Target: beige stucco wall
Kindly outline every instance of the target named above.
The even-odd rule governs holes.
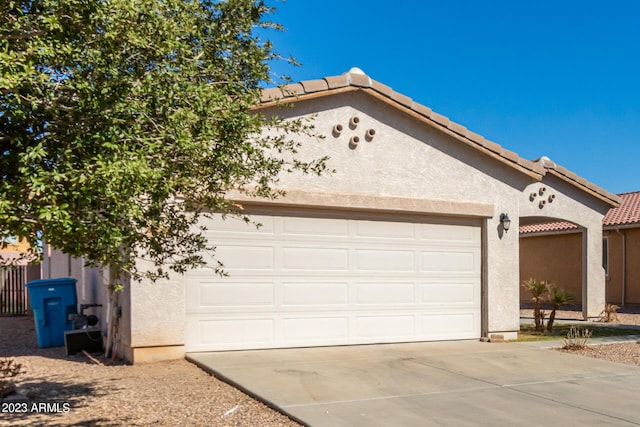
[[[486,289],[489,306],[486,333],[499,332],[515,333],[519,328],[518,232],[518,214],[521,191],[532,182],[531,178],[486,156],[450,137],[362,93],[352,93],[298,103],[297,114],[317,114],[314,122],[318,131],[327,137],[321,140],[309,139],[304,141],[300,156],[309,159],[330,155],[329,165],[336,172],[319,177],[296,173],[282,176],[279,187],[298,195],[306,192],[326,195],[316,198],[317,203],[332,207],[332,200],[345,200],[347,195],[360,194],[392,199],[417,200],[434,200],[439,214],[479,216],[475,209],[461,210],[459,202],[493,207],[483,219],[485,225]],[[184,290],[179,286],[179,277],[174,279],[176,287],[169,284],[144,284],[131,286],[132,314],[131,329],[135,336],[131,341],[132,346],[157,344],[172,345],[184,343]],[[499,215],[508,212],[513,221],[511,232],[500,232]],[[348,121],[354,115],[361,119],[356,129],[349,128]],[[334,136],[331,131],[335,124],[342,124],[344,129],[340,136]],[[360,143],[354,149],[348,145],[351,136],[360,136]],[[367,129],[375,129],[375,136],[370,142],[365,139]],[[429,214],[429,203],[422,203],[420,213]]]
[[[131,348],[184,345],[185,312],[186,314],[185,299],[186,290],[181,280],[182,276],[176,275],[170,280],[159,280],[154,283],[147,280],[132,283],[126,287],[126,291],[121,300],[124,315],[123,323],[128,326],[123,329],[123,340],[125,345]],[[145,263],[139,263],[139,268],[145,268]]]
[[[292,194],[290,201],[285,198],[279,203],[304,204],[332,207],[350,200],[363,201],[357,208],[380,208],[393,212],[394,206],[407,208],[415,214],[433,214],[479,218],[483,224],[484,284],[485,334],[504,333],[508,337],[514,336],[519,327],[520,276],[519,271],[519,216],[549,216],[571,220],[586,228],[589,233],[601,222],[606,206],[557,179],[547,177],[542,183],[557,197],[542,210],[528,199],[529,192],[538,190],[541,184],[530,177],[478,151],[408,115],[361,92],[351,92],[298,103],[297,108],[277,111],[282,115],[316,115],[314,123],[325,139],[304,139],[300,157],[310,159],[330,155],[329,165],[336,172],[319,177],[298,173],[283,175],[278,185]],[[123,347],[120,351],[132,360],[137,352],[159,357],[165,347],[168,357],[175,357],[184,342],[185,312],[185,290],[179,275],[169,281],[132,283],[120,297],[123,313],[120,326]],[[604,298],[604,271],[589,267],[588,273],[593,281],[594,291],[589,293],[589,307],[596,307]],[[586,239],[589,262],[601,245],[601,234],[598,239]],[[511,230],[505,234],[500,228],[500,213],[508,213],[512,221]],[[344,130],[339,136],[332,135],[332,128],[341,123]],[[349,127],[349,119],[355,116],[360,119],[358,127]],[[364,135],[368,129],[376,130],[373,139],[369,142]],[[361,139],[355,148],[348,143],[354,135]]]
[[[548,173],[540,182],[529,185],[521,195],[520,216],[541,222],[560,220],[573,222],[583,229],[584,237],[582,241],[583,248],[582,253],[582,293],[581,298],[583,315],[588,318],[598,318],[605,305],[605,272],[602,266],[602,220],[610,206],[598,199],[578,190],[563,180]]]
[[[576,303],[581,303],[582,295],[582,232],[572,232],[549,235],[538,235],[524,236],[520,238],[520,283],[532,278],[547,281],[559,286],[574,295]],[[522,302],[531,302],[531,294],[521,287],[520,296]]]

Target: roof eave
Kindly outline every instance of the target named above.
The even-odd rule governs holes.
[[[574,174],[570,175],[556,169],[548,168],[547,172],[574,186],[579,188],[587,193],[608,204],[613,208],[619,207],[621,203],[620,197],[590,183]]]
[[[304,101],[336,94],[354,91],[364,91],[391,106],[400,110],[432,127],[437,129],[475,149],[524,174],[539,182],[548,172],[614,208],[620,206],[620,198],[613,194],[589,182],[575,174],[561,167],[546,167],[539,162],[526,160],[514,152],[505,149],[497,143],[492,142],[439,114],[434,112],[430,108],[415,102],[411,98],[397,92],[390,87],[372,79],[360,72],[351,72],[340,75],[311,80],[263,90],[260,103],[253,110],[259,110],[292,103],[298,101]]]
[[[268,100],[253,108],[256,110],[260,110],[318,98],[348,92],[363,91],[381,101],[462,142],[507,165],[536,180],[541,180],[545,173],[545,169],[536,163],[523,159],[515,153],[505,149],[498,144],[492,142],[468,130],[464,126],[451,122],[448,118],[433,112],[428,108],[413,102],[409,105],[410,98],[390,97],[373,88],[349,86],[302,94],[297,93],[283,98]]]
[[[640,228],[640,222],[633,222],[635,223],[614,224],[603,225],[603,230],[613,231],[617,230],[626,229],[636,228]]]

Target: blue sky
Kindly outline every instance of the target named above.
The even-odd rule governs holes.
[[[287,31],[269,36],[281,54],[294,56],[303,66],[295,68],[282,64],[274,67],[275,72],[288,74],[296,81],[339,75],[356,66],[374,79],[528,159],[546,156],[590,181],[614,193],[640,190],[640,15],[640,0],[591,1],[551,0],[524,1],[418,0],[375,1],[369,0],[289,0],[273,3],[278,9],[271,19],[285,26]]]

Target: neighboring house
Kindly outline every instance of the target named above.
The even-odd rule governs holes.
[[[40,264],[33,264],[34,258],[30,245],[26,239],[19,239],[15,236],[9,235],[4,233],[0,233],[0,316],[7,315],[19,315],[28,313],[28,299],[26,290],[24,284],[32,280],[39,279],[41,276]]]
[[[601,227],[603,215],[619,202],[619,198],[545,159],[528,161],[365,75],[356,68],[346,74],[264,90],[262,112],[287,117],[314,117],[315,128],[327,137],[323,141],[304,137],[300,155],[307,159],[330,155],[329,165],[336,172],[319,177],[297,173],[283,175],[277,185],[288,194],[275,201],[229,195],[263,225],[259,230],[241,221],[216,219],[207,223],[207,234],[230,277],[220,278],[212,268],[201,268],[159,283],[131,283],[120,296],[119,352],[134,362],[184,356],[184,352],[445,340],[474,339],[495,334],[514,339],[519,331],[519,225],[523,222],[546,222],[551,218],[580,224],[584,229],[584,316],[597,317],[605,304],[605,276],[601,264],[602,250]],[[49,265],[71,265],[62,253],[46,252]],[[279,103],[295,103],[294,108],[282,108]],[[81,282],[82,290],[93,285]]]
[[[573,223],[567,222],[554,222],[545,224],[525,225],[520,227],[520,252],[521,264],[520,277],[521,281],[533,278],[553,282],[576,296],[576,302],[582,303],[583,272],[581,260],[583,228]],[[620,206],[609,210],[603,219],[603,249],[602,264],[606,277],[606,302],[622,306],[640,304],[640,264],[634,261],[640,258],[640,192],[619,194],[621,202]],[[524,291],[520,296],[523,302],[531,300]]]
[[[29,254],[30,246],[26,239],[19,239],[15,236],[0,233],[0,266],[5,265],[27,265],[33,258],[27,254]]]

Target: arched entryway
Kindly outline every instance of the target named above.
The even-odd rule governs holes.
[[[574,223],[551,218],[530,217],[520,219],[519,240],[520,270],[520,284],[530,279],[542,280],[559,287],[573,295],[574,300],[569,308],[582,311],[583,294],[587,291],[584,274],[584,255],[583,250],[585,235],[585,229]],[[520,302],[522,308],[528,308],[531,304],[531,296],[527,290],[521,286],[520,291]]]
[[[587,319],[595,319],[599,317],[605,305],[605,273],[602,263],[602,219],[606,210],[604,205],[585,198],[581,200],[569,191],[564,192],[563,183],[546,177],[542,183],[535,183],[527,187],[523,193],[520,202],[519,226],[531,232],[520,234],[519,266],[522,272],[522,280],[532,276],[537,279],[555,282],[576,296],[581,305],[583,317]]]

